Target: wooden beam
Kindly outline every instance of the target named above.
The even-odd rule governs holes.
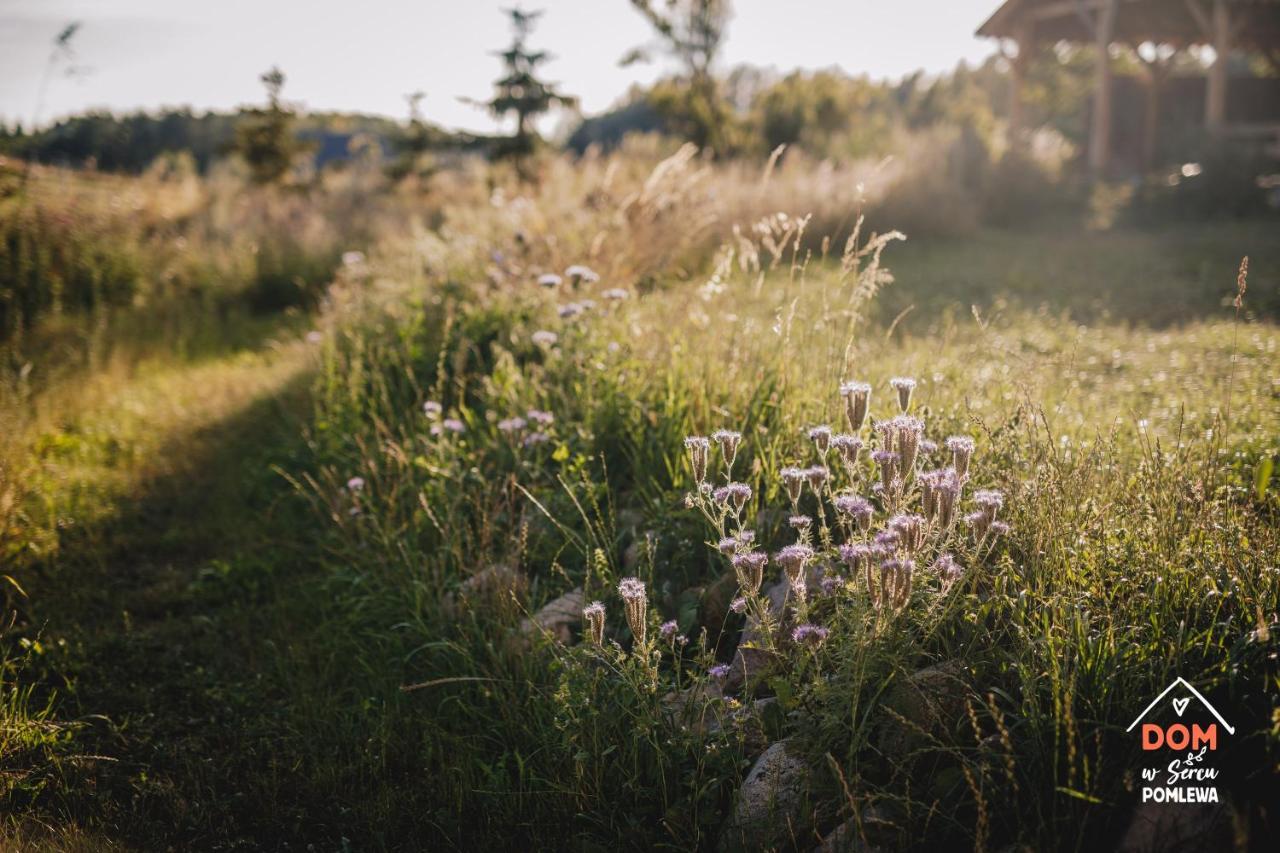
[[[1089,149],[1089,166],[1095,177],[1099,177],[1105,173],[1110,161],[1112,91],[1112,74],[1109,50],[1113,36],[1119,0],[1103,0],[1103,4],[1099,10],[1093,23],[1097,64]]]
[[[1211,31],[1210,36],[1215,53],[1215,59],[1208,72],[1205,106],[1205,125],[1212,133],[1220,133],[1226,125],[1227,78],[1232,31],[1230,11],[1225,0],[1214,0],[1211,12]]]

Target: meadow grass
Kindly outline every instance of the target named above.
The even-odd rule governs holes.
[[[76,367],[5,399],[13,574],[6,601],[19,620],[4,634],[4,795],[12,844],[60,849],[316,845],[321,849],[450,849],[734,846],[725,824],[741,781],[765,745],[787,737],[806,767],[802,809],[752,836],[754,846],[808,849],[850,817],[886,847],[1079,849],[1115,844],[1132,814],[1135,746],[1122,727],[1176,674],[1231,711],[1240,733],[1223,759],[1243,833],[1264,837],[1275,779],[1277,497],[1266,465],[1277,456],[1275,265],[1265,223],[1170,232],[973,233],[962,241],[845,239],[857,216],[825,245],[816,220],[777,216],[775,201],[808,197],[814,177],[776,176],[774,197],[753,169],[708,167],[680,153],[653,171],[638,158],[550,164],[540,189],[464,181],[443,189],[434,226],[386,238],[367,265],[340,271],[307,342],[308,317],[181,318],[175,334],[131,350],[114,331]],[[978,548],[956,539],[964,581],[946,584],[920,566],[910,597],[887,609],[827,556],[843,539],[833,500],[802,493],[818,561],[843,580],[825,591],[814,576],[806,618],[830,631],[818,646],[791,642],[792,615],[757,640],[773,665],[741,688],[711,671],[733,661],[747,618],[732,609],[739,579],[717,546],[723,517],[700,506],[684,438],[726,428],[743,434],[732,476],[752,489],[741,515],[769,554],[796,540],[782,470],[821,462],[808,431],[821,423],[845,432],[842,381],[870,382],[872,419],[896,414],[890,378],[915,377],[912,409],[933,441],[964,434],[976,442],[964,511],[978,489],[1000,489],[1009,533]],[[525,618],[577,587],[606,606],[600,645],[590,641],[578,605],[563,625],[529,631]],[[647,607],[627,619],[616,587],[625,576],[643,581]],[[923,669],[939,676],[924,714],[903,690]],[[1237,318],[1235,264],[1253,254],[1249,288]],[[581,261],[601,275],[574,285],[564,267]],[[853,485],[870,497],[865,452]]]

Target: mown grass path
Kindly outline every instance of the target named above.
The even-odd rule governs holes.
[[[295,515],[303,511],[276,466],[291,468],[299,453],[312,358],[304,342],[269,342],[194,362],[144,364],[52,435],[37,436],[38,473],[59,529],[55,547],[21,572],[27,620],[38,629],[43,652],[35,678],[40,692],[56,691],[55,718],[72,732],[55,760],[33,770],[45,785],[10,837],[22,848],[229,849],[254,846],[254,825],[266,821],[290,834],[289,779],[301,769],[282,755],[281,674],[274,668],[306,615],[286,592],[316,564]]]

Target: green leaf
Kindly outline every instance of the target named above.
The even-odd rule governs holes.
[[[1259,461],[1255,469],[1255,492],[1258,501],[1264,501],[1268,490],[1269,484],[1274,468],[1274,457],[1268,456]]]

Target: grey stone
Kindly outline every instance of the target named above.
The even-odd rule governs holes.
[[[733,810],[721,833],[720,846],[722,851],[758,850],[789,843],[800,834],[809,776],[807,765],[798,755],[793,754],[790,738],[773,744],[757,759],[739,790]]]
[[[572,626],[581,623],[584,604],[583,590],[579,587],[549,602],[535,614],[521,623],[521,633],[527,636],[542,632],[546,632],[559,642],[568,644],[572,637]]]

